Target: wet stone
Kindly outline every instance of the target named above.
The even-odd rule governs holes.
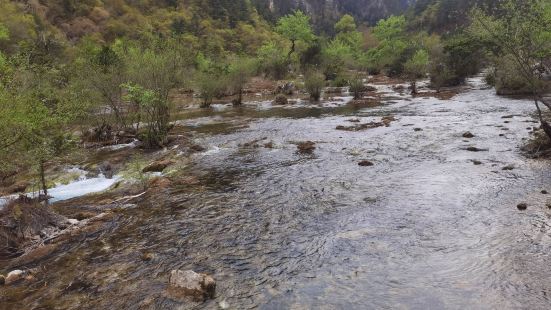
[[[202,273],[197,273],[191,270],[181,271],[183,270],[172,270],[169,279],[169,292],[177,297],[189,297],[196,301],[204,301],[215,297],[216,281],[209,275]]]
[[[477,160],[472,160],[473,164],[476,165],[480,165],[483,163],[481,161]]]
[[[475,137],[473,133],[472,135],[472,133],[468,131],[466,132],[462,135],[464,139],[465,138],[473,138]]]
[[[5,276],[4,275],[0,275],[0,285],[4,285],[5,283]]]
[[[473,146],[466,148],[467,151],[474,152],[479,152],[488,151],[487,149],[483,149],[476,147],[471,147]]]
[[[526,210],[528,206],[526,203],[521,203],[517,205],[518,210]]]
[[[143,171],[144,173],[151,172],[161,172],[165,169],[170,165],[174,163],[173,162],[169,160],[161,160],[163,161],[159,161],[152,163],[144,168]]]
[[[7,275],[5,279],[5,285],[9,285],[23,279],[25,276],[25,272],[24,272],[21,270],[14,270],[7,274]]]
[[[287,105],[289,103],[287,97],[284,95],[281,94],[277,95],[273,103],[275,105]]]
[[[301,142],[297,144],[297,148],[299,152],[299,153],[306,154],[311,154],[316,148],[315,143],[311,141],[304,141],[306,142]]]
[[[373,164],[372,162],[367,160],[364,160],[358,163],[358,165],[362,167],[365,167],[374,166],[374,162]]]
[[[421,128],[414,128],[414,131],[417,132],[423,131],[423,129]]]
[[[548,191],[546,190],[542,190],[541,193],[542,194],[546,195],[547,193],[548,195]]]
[[[508,165],[504,167],[501,169],[505,171],[510,171],[515,169],[515,166],[513,165]]]

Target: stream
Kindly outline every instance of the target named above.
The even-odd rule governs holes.
[[[533,119],[534,107],[530,100],[502,98],[485,86],[477,76],[451,101],[403,95],[384,85],[376,86],[387,94],[380,107],[359,107],[337,100],[331,104],[311,106],[307,104],[284,107],[248,104],[238,109],[221,106],[182,122],[196,133],[196,142],[208,150],[195,155],[186,172],[200,179],[201,186],[175,186],[126,211],[112,223],[108,231],[72,246],[63,254],[42,262],[45,272],[40,274],[36,285],[11,290],[0,308],[7,309],[410,309],[549,309],[551,305],[551,210],[545,206],[549,197],[540,191],[551,190],[551,162],[524,158],[519,148],[539,124]],[[187,269],[212,274],[217,282],[217,298],[204,303],[178,302],[165,295],[170,270]],[[397,118],[389,126],[357,131],[335,130],[338,125],[352,126],[351,118],[363,123],[378,122],[385,116]],[[312,154],[299,154],[293,142],[314,141],[317,147]],[[144,250],[155,255],[150,261],[141,260]],[[370,168],[357,165],[363,159],[375,163]],[[527,211],[519,211],[516,206],[523,201],[529,205]],[[258,139],[259,147],[243,146]],[[468,130],[475,138],[462,138]],[[272,141],[273,148],[262,147]],[[475,146],[480,152],[468,151]]]

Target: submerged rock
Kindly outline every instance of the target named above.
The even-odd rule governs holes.
[[[165,169],[170,165],[174,163],[170,160],[163,160],[161,161],[154,162],[147,166],[142,170],[144,173],[151,172],[161,172]]]
[[[414,131],[419,132],[424,130],[421,128],[414,128]]]
[[[359,161],[358,165],[363,167],[374,166],[374,162],[373,164],[372,162],[367,160],[364,160],[360,162]]]
[[[286,96],[281,94],[280,94],[278,95],[277,95],[273,103],[273,104],[278,105],[287,105],[289,102]]]
[[[515,169],[515,166],[511,164],[512,165],[508,165],[502,168],[502,170],[506,171],[510,171]]]
[[[518,210],[526,210],[528,206],[526,203],[519,203],[517,206]]]
[[[297,148],[299,152],[300,153],[307,154],[311,154],[316,148],[315,143],[311,141],[304,141],[306,142],[301,142],[297,144]]]
[[[4,275],[0,275],[0,285],[4,285],[5,283],[5,276]]]
[[[483,149],[476,147],[471,147],[473,146],[466,148],[467,151],[474,152],[479,152],[488,151],[488,149]]]
[[[5,282],[5,285],[9,285],[21,280],[25,277],[25,272],[21,270],[14,270],[7,274],[7,275],[4,282]]]
[[[477,160],[472,160],[473,164],[476,165],[480,165],[483,163],[481,161]]]
[[[541,193],[542,194],[546,195],[547,193],[548,195],[548,191],[546,190],[542,190]]]
[[[215,279],[208,275],[203,273],[197,273],[191,270],[181,271],[183,270],[172,270],[169,279],[169,287],[170,293],[180,297],[190,297],[194,300],[199,301],[203,301],[214,298],[215,295],[216,283]]]
[[[473,133],[472,135],[472,133],[468,131],[466,132],[461,136],[464,138],[473,138],[475,137]]]

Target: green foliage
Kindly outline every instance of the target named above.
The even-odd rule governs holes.
[[[147,147],[152,148],[160,147],[165,145],[170,127],[169,123],[170,119],[169,105],[166,99],[161,96],[163,96],[162,92],[144,88],[140,85],[127,83],[122,85],[121,87],[126,90],[125,100],[130,102],[136,109],[139,116],[138,123],[143,120],[145,122],[146,130],[142,139],[145,143]]]
[[[315,37],[312,28],[310,24],[310,17],[305,14],[301,11],[297,10],[292,14],[287,15],[281,18],[278,22],[276,27],[276,31],[291,42],[291,48],[288,54],[288,58],[295,52],[296,48],[296,42],[301,41],[307,43],[311,42]]]
[[[233,94],[238,96],[233,102],[234,105],[241,105],[242,103],[243,90],[246,84],[249,80],[257,71],[258,65],[256,59],[248,57],[236,57],[230,60],[230,64],[227,76],[229,91]]]
[[[306,91],[310,94],[310,99],[313,101],[319,101],[320,99],[323,88],[325,85],[325,76],[321,72],[315,71],[309,71],[305,76],[305,87]]]
[[[416,84],[417,79],[421,78],[425,76],[428,69],[429,61],[429,56],[426,50],[420,49],[404,64],[404,71],[406,78],[411,81],[412,89],[412,93],[417,93]]]
[[[420,49],[405,63],[404,67],[404,71],[408,77],[408,78],[413,79],[417,79],[422,77],[426,74],[429,63],[429,56],[426,50]]]
[[[510,0],[505,2],[500,6],[501,13],[497,18],[486,14],[480,10],[474,10],[472,14],[473,22],[469,29],[469,33],[477,42],[487,42],[487,50],[495,56],[496,69],[498,70],[498,77],[500,67],[509,74],[520,76],[531,86],[533,92],[541,92],[540,86],[541,74],[533,69],[539,66],[543,66],[543,71],[550,70],[547,64],[551,57],[551,2],[544,0],[529,0],[522,3]],[[495,84],[500,84],[499,76]]]
[[[362,95],[365,90],[365,86],[362,78],[358,74],[351,79],[349,83],[350,87],[350,91],[353,95],[355,99],[359,99],[363,96]]]
[[[350,15],[346,14],[335,24],[335,30],[339,33],[346,33],[356,31],[356,23],[354,19],[355,18]]]
[[[270,41],[264,45],[258,50],[257,57],[259,65],[259,69],[264,73],[269,76],[275,79],[280,79],[284,78],[287,73],[289,64],[289,60],[283,50],[277,46],[275,42]]]
[[[368,51],[366,59],[368,68],[372,71],[379,71],[392,65],[401,62],[402,56],[408,47],[405,30],[406,22],[405,17],[401,16],[393,16],[385,20],[380,21],[373,30],[373,34],[379,41],[379,45],[376,47]],[[398,72],[391,72],[397,74]]]

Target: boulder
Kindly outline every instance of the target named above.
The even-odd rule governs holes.
[[[23,279],[25,276],[25,272],[21,270],[14,270],[7,274],[7,275],[5,279],[5,285],[9,285]]]
[[[214,298],[215,295],[216,283],[215,279],[208,275],[203,273],[197,273],[191,270],[181,271],[183,270],[172,270],[170,274],[169,283],[169,288],[170,292],[178,296],[185,297],[190,297],[194,300],[199,301],[203,301]]]
[[[372,166],[374,165],[371,161],[365,160],[364,160],[360,162],[359,161],[358,165],[364,167]]]
[[[517,206],[518,210],[526,210],[528,206],[527,205],[526,203],[519,203]]]
[[[506,171],[510,171],[515,169],[515,166],[511,164],[512,165],[508,165],[502,168],[502,170]]]
[[[297,144],[297,148],[300,154],[301,153],[306,154],[310,154],[316,149],[315,144],[315,143],[311,141],[307,141],[305,142],[301,142]]]
[[[161,172],[165,169],[170,165],[174,163],[173,162],[169,160],[161,160],[163,161],[158,161],[154,162],[147,166],[142,170],[144,173],[151,172]]]
[[[281,94],[277,95],[273,103],[276,105],[287,105],[289,103],[287,97],[284,95]]]
[[[5,283],[5,276],[4,275],[0,275],[0,285],[4,285]]]
[[[465,149],[468,151],[473,152],[479,152],[488,151],[488,149],[484,149],[475,147],[473,147],[472,146]]]
[[[465,138],[472,138],[476,137],[470,132],[468,131],[466,132],[462,135],[464,139]]]
[[[277,93],[288,95],[293,95],[295,91],[296,88],[294,84],[295,83],[289,82],[283,85],[279,85],[277,88]]]

